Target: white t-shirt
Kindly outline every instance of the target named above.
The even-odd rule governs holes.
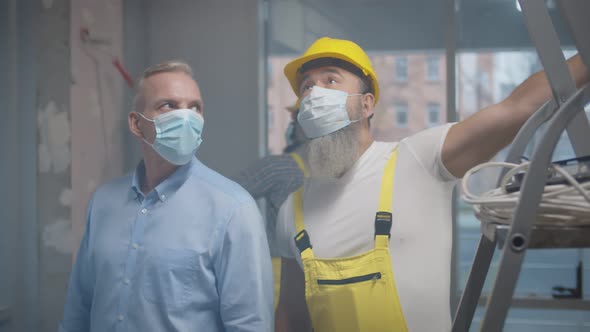
[[[447,133],[452,123],[423,131],[400,142],[395,177],[393,197],[393,225],[391,231],[390,249],[396,284],[405,317],[410,331],[449,331],[451,324],[450,301],[450,286],[452,231],[452,192],[455,179],[444,166],[441,160],[441,148]],[[316,179],[305,181],[303,198],[305,225],[313,247],[314,255],[318,258],[329,258],[353,256],[374,249],[374,221],[377,210],[382,177],[385,165],[398,142],[373,142],[350,170],[338,180],[320,182]],[[295,229],[291,195],[280,208],[277,223],[277,241],[281,255],[285,257],[296,257],[300,264],[300,255],[294,243]]]

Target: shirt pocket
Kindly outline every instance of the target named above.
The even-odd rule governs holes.
[[[182,308],[187,305],[194,294],[195,290],[197,268],[196,268],[198,252],[186,249],[163,249],[147,257],[144,279],[142,285],[142,292],[145,299],[154,304],[160,305],[169,310]]]

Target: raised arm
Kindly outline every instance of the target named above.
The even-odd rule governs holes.
[[[455,125],[450,129],[443,146],[442,153],[442,160],[447,169],[456,177],[461,177],[471,168],[490,159],[513,140],[521,127],[527,120],[541,105],[552,97],[550,88],[545,73],[541,71],[532,75],[520,85],[503,101],[485,108]],[[568,68],[578,87],[588,82],[589,73],[578,54],[568,60]]]

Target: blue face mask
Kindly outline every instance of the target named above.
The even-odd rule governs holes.
[[[297,119],[307,137],[312,139],[328,135],[349,125],[360,120],[351,121],[346,108],[347,97],[352,96],[361,95],[363,94],[349,94],[343,91],[323,88],[318,86],[313,86],[311,93],[302,100],[299,113]]]
[[[146,118],[143,114],[139,113],[146,120],[154,123],[156,132],[156,136],[154,142],[150,143],[143,139],[148,144],[162,157],[171,163],[180,166],[188,163],[192,158],[202,141],[201,137],[204,121],[201,115],[190,109],[178,109],[160,115],[153,119]]]

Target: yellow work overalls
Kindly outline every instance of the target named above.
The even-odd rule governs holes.
[[[274,306],[275,310],[278,303],[280,293],[281,275],[281,257],[272,257],[272,262],[274,282]],[[298,154],[293,152],[294,153],[290,153],[291,158],[295,161],[303,173],[304,178],[309,176],[309,175],[305,167],[302,158]]]
[[[397,153],[397,148],[386,165],[382,180],[378,211],[375,220],[375,248],[357,256],[343,258],[325,259],[315,258],[309,236],[305,229],[303,213],[303,188],[298,189],[293,198],[294,216],[297,233],[295,241],[301,255],[305,277],[306,300],[314,332],[365,331],[369,332],[388,331],[408,331],[395,285],[389,249],[389,241],[392,222],[392,207],[393,187]]]

